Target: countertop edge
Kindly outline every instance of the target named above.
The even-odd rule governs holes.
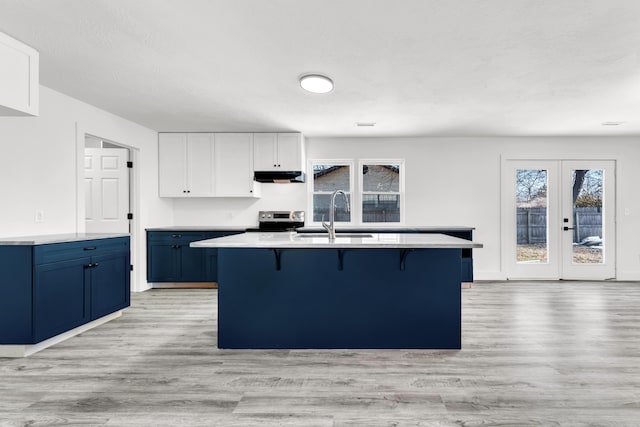
[[[130,237],[130,234],[126,233],[70,233],[66,234],[39,235],[33,236],[20,236],[4,238],[0,238],[0,246],[36,246],[48,244],[65,243],[80,241],[115,238],[122,237]]]
[[[349,249],[379,248],[416,249],[420,248],[429,249],[465,249],[482,248],[483,244],[438,233],[427,234],[415,233],[374,233],[369,237],[345,237],[330,241],[325,238],[308,238],[300,237],[294,232],[288,233],[248,233],[224,237],[191,242],[189,247],[200,248],[254,248],[277,249],[307,249],[322,248]]]

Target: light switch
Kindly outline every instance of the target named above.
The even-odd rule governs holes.
[[[625,208],[624,211],[624,216],[630,216],[631,214],[631,210],[629,208]]]
[[[44,222],[44,214],[43,210],[36,210],[35,213],[35,222]]]

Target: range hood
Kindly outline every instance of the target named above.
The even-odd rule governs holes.
[[[303,183],[305,176],[304,172],[300,171],[254,171],[254,180],[258,182],[269,183]]]

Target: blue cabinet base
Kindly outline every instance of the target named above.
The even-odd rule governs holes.
[[[380,349],[461,349],[461,249],[418,249],[407,251],[399,249],[282,249],[277,252],[271,249],[222,248],[218,250],[219,276],[218,307],[218,347],[232,349],[284,349],[339,348]]]
[[[42,347],[44,342],[70,336],[69,333],[94,322],[103,323],[106,316],[130,306],[130,241],[128,236],[69,240],[65,236],[59,240],[41,244],[30,242],[14,245],[0,245],[0,347],[0,354],[8,353],[33,352],[29,349]]]

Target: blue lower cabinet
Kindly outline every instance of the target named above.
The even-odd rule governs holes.
[[[130,304],[130,277],[129,258],[128,254],[118,253],[103,255],[91,259],[95,267],[89,269],[90,273],[90,319],[94,320],[129,306]]]
[[[147,239],[147,281],[152,282],[157,282],[176,281],[179,279],[177,249],[175,244],[151,243]]]
[[[244,231],[181,231],[177,230],[159,231],[147,230],[147,281],[160,283],[165,282],[190,283],[195,282],[217,282],[217,249],[210,249],[192,248],[188,245],[192,242],[242,233]]]
[[[89,270],[84,267],[90,263],[90,257],[76,260],[64,261],[49,264],[37,265],[35,269],[33,304],[34,336],[36,343],[81,325],[89,320],[89,313],[90,275]]]
[[[195,282],[204,281],[207,279],[205,257],[204,251],[198,248],[192,248],[187,245],[181,246],[178,252],[178,266],[180,270],[180,280],[186,282]]]
[[[129,306],[130,296],[130,247],[129,236],[103,239],[35,245],[0,246],[0,265],[3,273],[0,277],[0,344],[34,344],[42,341]]]

